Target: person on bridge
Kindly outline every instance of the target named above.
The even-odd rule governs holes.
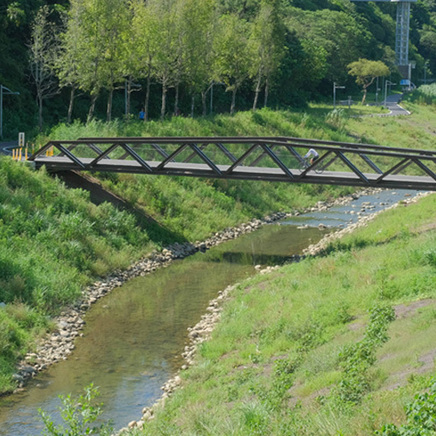
[[[311,166],[315,160],[316,161],[319,157],[319,155],[318,153],[315,149],[311,148],[306,154],[303,158],[306,160],[309,160],[310,164]]]

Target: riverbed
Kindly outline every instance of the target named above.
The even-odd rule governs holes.
[[[256,273],[255,265],[267,266],[280,265],[290,261],[309,245],[317,242],[327,233],[356,221],[360,217],[385,208],[411,195],[415,195],[417,191],[383,191],[371,196],[362,196],[346,205],[324,210],[315,209],[309,213],[264,226],[258,230],[181,260],[177,260],[149,275],[132,279],[93,305],[86,315],[83,336],[76,339],[74,350],[68,359],[54,365],[31,380],[23,391],[0,399],[0,435],[20,436],[41,434],[43,426],[37,411],[39,407],[51,414],[61,405],[58,395],[79,394],[92,382],[101,392],[100,401],[104,403],[103,420],[112,420],[116,429],[126,426],[128,422],[139,419],[143,408],[152,405],[162,394],[161,387],[184,363],[181,354],[188,340],[187,329],[197,323],[206,309],[210,300],[216,297],[219,291]]]

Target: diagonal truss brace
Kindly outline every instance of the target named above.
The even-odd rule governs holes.
[[[222,173],[219,169],[203,152],[196,144],[193,143],[189,144],[189,145],[200,158],[214,171],[214,173],[220,176],[222,175]]]
[[[290,170],[287,167],[276,155],[271,149],[271,147],[269,147],[265,144],[260,144],[260,145],[266,154],[270,156],[274,162],[278,165],[287,176],[293,180],[294,176]]]
[[[109,154],[113,152],[116,148],[120,147],[125,150],[126,154],[132,156],[134,160],[138,162],[148,173],[152,173],[153,171],[149,165],[134,151],[131,147],[124,143],[113,143],[108,149],[103,152],[89,164],[91,168],[92,167],[96,167],[100,161],[108,157]]]

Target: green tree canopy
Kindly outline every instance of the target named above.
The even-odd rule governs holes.
[[[351,63],[347,66],[349,74],[356,77],[356,83],[363,87],[363,93],[362,104],[366,101],[367,89],[374,81],[378,77],[383,77],[389,75],[390,71],[388,67],[381,61],[373,61],[366,59],[358,59],[360,60]]]

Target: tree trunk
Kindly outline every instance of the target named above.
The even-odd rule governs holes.
[[[174,111],[173,115],[176,116],[179,112],[179,86],[177,83],[177,86],[175,88],[175,98],[174,107]]]
[[[191,98],[191,118],[194,118],[194,114],[195,100],[195,95],[193,94]]]
[[[148,115],[149,109],[150,90],[151,76],[151,74],[149,73],[147,77],[146,94],[144,105],[145,111],[144,122],[148,121],[149,117],[149,113]]]
[[[267,107],[268,98],[269,94],[269,80],[267,77],[265,83],[265,88],[264,103],[264,107]]]
[[[38,110],[39,119],[38,124],[40,133],[42,130],[43,120],[42,111],[43,99],[41,95],[38,96],[38,100],[39,112]]]
[[[363,90],[363,96],[361,104],[363,105],[365,103],[367,94],[367,87],[364,87]]]
[[[67,124],[70,124],[72,119],[72,114],[74,101],[75,95],[75,88],[74,85],[71,89],[70,95],[70,99],[69,104],[67,116]]]
[[[162,93],[161,112],[161,120],[163,120],[165,116],[166,108],[166,100],[167,88],[166,83],[164,84],[162,84]]]
[[[89,122],[93,119],[95,107],[96,102],[97,98],[97,94],[93,94],[91,98],[91,103],[88,114],[87,121],[88,122]]]
[[[205,116],[207,115],[206,99],[207,95],[207,91],[203,91],[201,92],[202,104],[202,115]]]
[[[130,75],[128,79],[127,78],[127,83],[126,102],[125,112],[126,121],[129,119],[131,99],[132,86],[132,79]]]
[[[230,114],[233,115],[235,110],[235,106],[236,96],[237,89],[236,84],[232,92],[232,98],[230,110]]]
[[[253,107],[252,109],[254,112],[257,108],[257,104],[259,96],[260,90],[261,81],[261,77],[259,73],[258,79],[256,83],[255,94],[253,103]]]
[[[113,93],[114,91],[112,86],[109,92],[107,106],[107,121],[110,122],[111,120],[112,103],[113,99]]]

